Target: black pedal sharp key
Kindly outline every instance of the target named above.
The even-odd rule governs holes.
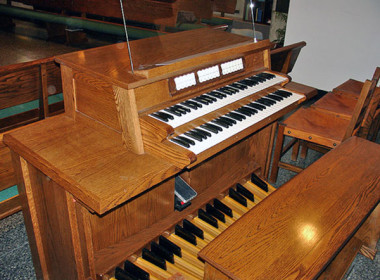
[[[247,189],[242,185],[239,183],[237,183],[236,188],[237,192],[239,193],[251,201],[254,202],[254,194]]]
[[[232,209],[227,206],[219,200],[218,199],[214,199],[214,207],[223,213],[230,217],[233,217],[232,210]]]
[[[220,221],[224,223],[225,223],[225,215],[210,204],[207,204],[206,207],[206,212],[211,215],[213,216]]]
[[[176,225],[175,228],[175,234],[185,240],[194,245],[197,245],[196,239],[195,235],[194,235],[190,232],[181,227],[182,226]]]
[[[161,269],[166,270],[166,261],[160,257],[158,256],[154,253],[145,248],[143,248],[142,253],[142,258],[147,261],[157,266],[158,267],[163,268]]]
[[[229,196],[234,200],[240,204],[246,207],[247,207],[247,199],[234,190],[235,189],[230,188],[229,191]]]
[[[204,234],[203,230],[199,228],[195,225],[186,219],[184,219],[183,222],[183,228],[192,233],[198,237],[202,239],[204,239]]]
[[[202,220],[216,228],[218,228],[218,221],[213,217],[207,213],[202,209],[199,209],[198,212],[198,217]]]
[[[132,275],[126,271],[120,268],[121,267],[116,267],[115,270],[115,278],[118,280],[139,280],[139,278],[137,278],[133,275]]]
[[[268,187],[267,183],[266,183],[254,173],[252,173],[251,176],[251,182],[255,184],[259,187],[266,192],[268,192]]]
[[[164,247],[154,242],[151,242],[151,251],[158,256],[167,261],[173,264],[174,264],[174,257],[173,253],[168,250]]]
[[[177,245],[171,241],[166,238],[162,236],[159,236],[159,244],[164,247],[168,250],[172,252],[174,254],[180,257],[182,257],[181,248]]]
[[[149,280],[150,278],[149,273],[145,271],[139,267],[135,265],[131,262],[127,260],[127,261],[124,262],[124,270],[126,271],[130,274],[136,277],[137,279],[142,280]]]

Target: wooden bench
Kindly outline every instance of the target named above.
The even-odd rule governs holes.
[[[199,256],[206,261],[205,279],[257,279],[322,279],[341,279],[359,250],[367,256],[374,257],[376,245],[379,235],[380,208],[378,204],[380,199],[380,167],[378,163],[380,156],[380,145],[356,137],[352,137],[317,161],[308,168],[288,182],[242,217],[207,246],[199,252]]]
[[[5,66],[0,67],[0,110],[10,109],[25,103],[37,100],[38,106],[29,110],[12,115],[0,118],[0,191],[4,190],[16,184],[16,180],[11,161],[10,151],[7,146],[3,143],[3,134],[17,128],[50,116],[63,112],[63,101],[58,102],[48,105],[48,97],[62,92],[61,78],[59,65],[55,63],[53,58],[46,58],[24,63]],[[0,219],[21,210],[18,195],[0,202]]]
[[[291,72],[294,66],[302,48],[306,46],[306,42],[302,41],[297,43],[296,43],[286,46],[280,48],[272,49],[270,53],[271,57],[271,68],[273,71],[277,71],[282,73],[287,74]]]

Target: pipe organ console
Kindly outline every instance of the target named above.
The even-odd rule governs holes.
[[[47,279],[203,279],[203,263],[196,254],[236,220],[272,192],[274,188],[258,177],[267,176],[276,119],[297,107],[305,98],[304,93],[284,88],[290,77],[270,71],[270,41],[254,43],[249,38],[209,29],[199,29],[131,42],[134,69],[131,68],[126,44],[122,43],[63,55],[55,58],[61,65],[65,106],[65,114],[56,116],[5,135],[4,140],[13,152],[13,160],[17,171],[26,224],[37,277]],[[174,210],[174,188],[176,175],[187,182],[198,194],[182,212]]]

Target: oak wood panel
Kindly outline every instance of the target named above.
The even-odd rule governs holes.
[[[0,134],[0,185],[0,191],[17,184],[17,182],[13,167],[12,162],[11,154],[9,149],[2,141],[3,136],[4,135]]]
[[[353,137],[316,162],[303,172],[284,185],[256,207],[241,218],[201,251],[198,255],[217,269],[233,279],[311,279],[317,276],[332,259],[362,223],[380,200],[380,167],[376,162],[380,155],[380,150],[378,145],[360,138]]]
[[[170,61],[181,60],[171,66],[161,66],[159,71],[155,70],[158,74],[164,75],[168,71],[174,72],[190,66],[198,65],[206,62],[206,58],[196,58],[203,53],[212,50],[225,48],[232,45],[247,42],[242,46],[248,44],[249,38],[216,30],[203,28],[194,30],[170,34],[163,36],[148,38],[131,42],[131,51],[133,58],[133,62],[136,70],[151,67],[157,64]],[[135,76],[131,73],[131,69],[127,47],[125,43],[111,45],[77,52],[59,56],[55,58],[59,63],[67,65],[74,69],[76,69],[90,73],[96,77],[104,80],[126,89],[134,88],[155,81],[155,80],[136,75],[140,72],[135,70]],[[193,61],[188,61],[185,66],[180,64],[182,60],[194,56]],[[219,60],[223,58],[225,54],[221,51],[217,56]],[[255,47],[266,46],[269,42],[263,42]],[[208,58],[213,60],[211,53]]]
[[[148,155],[137,155],[126,150],[120,143],[121,136],[120,134],[101,125],[91,127],[86,121],[79,121],[75,122],[71,119],[62,115],[49,118],[38,124],[33,124],[24,129],[9,134],[4,137],[6,144],[29,160],[32,164],[54,180],[72,194],[77,200],[84,201],[88,207],[101,214],[113,208],[123,202],[137,195],[156,184],[178,172],[177,168],[164,161]]]
[[[177,8],[178,6],[178,10],[185,11],[191,11],[198,19],[199,20],[203,18],[204,19],[211,19],[213,14],[213,2],[215,1],[209,0],[177,0],[176,3]]]
[[[357,99],[359,96],[359,95],[364,83],[363,82],[352,79],[349,79],[335,88],[334,88],[332,92],[338,94],[348,94],[353,98]]]
[[[75,100],[76,110],[120,132],[122,131],[115,100],[115,96],[111,85],[100,80],[79,72],[74,72]]]
[[[285,88],[295,92],[301,93],[301,94],[305,95],[306,99],[307,100],[313,97],[318,93],[316,88],[312,87],[302,84],[292,81],[291,81],[284,86]]]
[[[313,104],[312,107],[327,113],[336,114],[340,115],[341,117],[349,120],[352,116],[353,110],[356,104],[357,100],[351,97],[347,97],[346,95],[334,94],[336,93],[329,92],[320,99]]]

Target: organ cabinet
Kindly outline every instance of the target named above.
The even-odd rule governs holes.
[[[150,279],[167,279],[178,276],[190,279],[203,279],[203,262],[197,258],[197,252],[226,227],[274,190],[271,186],[257,178],[267,176],[275,121],[298,106],[306,98],[302,93],[282,88],[290,82],[289,77],[270,70],[269,41],[253,43],[252,39],[220,31],[205,28],[131,42],[131,51],[134,67],[132,71],[126,43],[122,43],[57,56],[56,60],[61,66],[65,106],[65,113],[25,127],[4,136],[4,141],[12,150],[14,163],[17,169],[25,219],[37,276],[42,279],[108,279],[114,276],[116,266],[119,274],[125,261],[150,273]],[[176,176],[181,176],[198,194],[183,211],[175,211],[174,189]],[[176,256],[174,263],[158,258],[159,265],[148,261],[161,252],[162,246]]]

